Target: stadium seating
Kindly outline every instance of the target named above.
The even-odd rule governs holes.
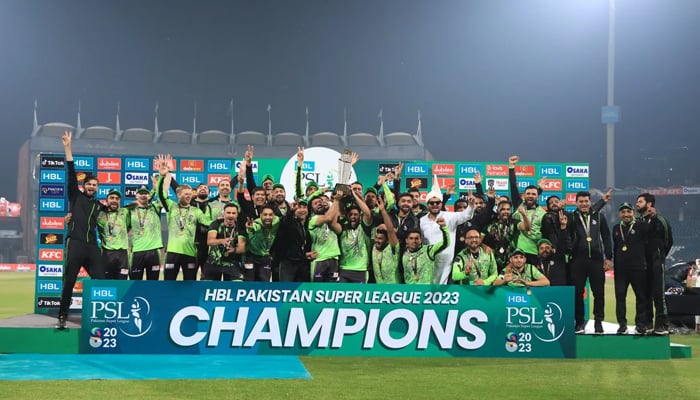
[[[153,142],[154,134],[153,132],[146,129],[140,128],[131,128],[123,131],[120,139],[123,141],[136,142]]]
[[[87,128],[83,130],[80,136],[81,139],[87,139],[110,140],[114,140],[115,136],[115,131],[111,128],[103,126],[93,126]]]
[[[197,143],[202,144],[229,144],[229,134],[219,130],[208,130],[197,134]]]
[[[235,140],[236,144],[241,145],[267,145],[267,135],[260,132],[252,131],[244,131],[236,135]]]
[[[274,135],[273,140],[273,144],[276,145],[301,146],[304,146],[304,138],[300,135],[295,133],[289,132],[285,132]]]
[[[311,135],[310,142],[311,146],[338,146],[343,145],[340,136],[335,133],[329,132],[322,132]]]
[[[396,132],[384,135],[384,142],[386,146],[390,146],[409,145],[415,146],[417,143],[413,135],[405,132]]]
[[[369,133],[355,133],[348,136],[348,146],[376,146],[379,144],[377,136],[373,135]]]
[[[158,142],[163,143],[186,144],[190,144],[192,141],[192,134],[186,131],[177,129],[163,131],[159,135]]]

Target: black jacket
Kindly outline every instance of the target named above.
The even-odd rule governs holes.
[[[611,234],[605,216],[595,211],[590,212],[590,232],[591,242],[587,242],[587,236],[583,221],[588,221],[587,216],[583,215],[578,209],[571,214],[569,218],[568,228],[572,244],[571,259],[579,259],[604,260],[602,259],[612,260],[613,254],[612,249]]]
[[[69,179],[68,184],[68,195],[70,207],[69,211],[72,215],[67,230],[67,237],[80,242],[97,245],[96,227],[98,213],[105,207],[93,196],[88,196],[79,189],[74,163],[73,161],[67,161]]]

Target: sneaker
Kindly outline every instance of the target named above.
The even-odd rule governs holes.
[[[66,316],[65,316],[62,315],[58,317],[58,320],[56,324],[56,328],[59,329],[66,329]]]
[[[667,328],[662,326],[661,326],[654,328],[654,329],[652,333],[655,335],[661,336],[665,336],[669,334],[669,332]]]
[[[581,324],[580,325],[576,325],[575,330],[575,334],[584,334],[585,332],[585,325]]]
[[[625,335],[628,333],[628,329],[627,325],[620,325],[616,333],[618,334],[616,335]]]
[[[604,333],[604,332],[601,321],[595,321],[594,326],[594,332],[596,335],[600,335]]]
[[[646,331],[646,329],[644,327],[636,326],[634,331],[635,335],[645,335]]]

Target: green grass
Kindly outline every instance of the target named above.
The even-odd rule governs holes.
[[[463,358],[459,359],[443,358],[300,357],[312,376],[313,380],[185,380],[171,381],[0,381],[1,399],[213,399],[279,399],[284,398],[309,400],[322,399],[472,399],[535,399],[550,398],[565,399],[630,397],[636,399],[686,397],[696,392],[697,372],[700,368],[697,355],[700,350],[700,335],[672,336],[671,341],[693,346],[694,359],[680,359],[656,361],[501,359]],[[2,273],[0,277],[1,316],[32,313],[34,279],[32,274]],[[610,281],[606,293],[606,319],[614,322],[614,297]]]
[[[14,316],[30,314],[34,312],[34,293],[35,277],[34,273],[28,272],[2,272],[0,275],[0,319],[2,319]]]

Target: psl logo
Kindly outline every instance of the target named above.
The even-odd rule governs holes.
[[[545,304],[544,315],[544,322],[546,329],[544,333],[540,336],[536,330],[533,335],[540,340],[547,343],[557,341],[563,334],[565,330],[564,324],[562,320],[563,316],[562,310],[558,304],[553,302],[549,302]]]
[[[534,336],[543,342],[548,343],[557,341],[562,336],[565,331],[562,308],[556,303],[552,302],[547,302],[543,308],[529,306],[529,302],[523,302],[522,307],[512,306],[506,307],[507,313],[506,326],[510,327],[529,328]]]
[[[135,338],[146,335],[150,330],[152,326],[151,309],[150,303],[144,298],[139,296],[133,298],[132,302],[128,304],[122,301],[92,301],[91,318],[94,321],[103,321],[116,322],[120,332],[127,336]]]

